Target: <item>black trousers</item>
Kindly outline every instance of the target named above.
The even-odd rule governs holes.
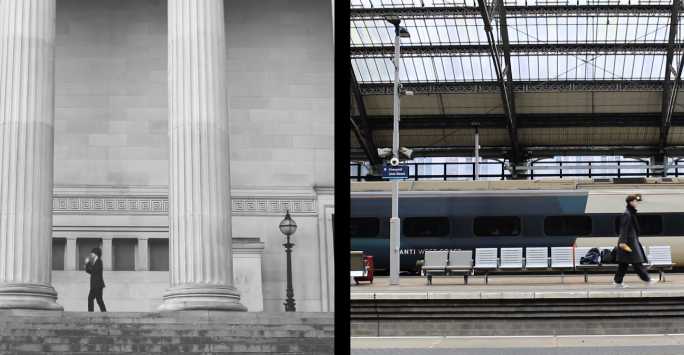
[[[623,263],[619,263],[617,271],[614,277],[614,281],[617,283],[622,283],[625,275],[628,269],[629,264]],[[649,281],[650,277],[647,272],[645,267],[640,263],[631,263],[634,270],[639,276],[641,280],[645,281]]]
[[[106,312],[106,308],[104,303],[103,301],[102,294],[103,288],[91,288],[88,297],[88,311],[93,313],[94,309],[94,299],[97,300],[98,305],[101,312]]]

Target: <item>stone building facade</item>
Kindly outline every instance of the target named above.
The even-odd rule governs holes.
[[[232,272],[233,283],[241,295],[240,303],[250,311],[282,311],[285,294],[285,256],[282,236],[277,227],[288,209],[299,227],[294,237],[294,291],[298,311],[333,311],[332,219],[333,215],[333,35],[331,2],[311,0],[222,1],[223,16],[204,2],[185,0],[56,0],[54,42],[54,165],[52,219],[51,283],[57,293],[57,302],[67,310],[85,310],[88,275],[81,270],[83,257],[94,246],[102,246],[105,271],[104,300],[112,311],[152,311],[165,302],[174,272],[178,282],[193,283],[210,273],[209,284]],[[175,249],[169,245],[169,184],[180,197],[185,189],[196,191],[193,207],[178,204],[175,219],[191,221],[185,241]],[[214,138],[185,144],[169,129],[170,115],[178,125],[178,137],[206,134]],[[232,218],[229,222],[193,220],[197,215],[218,216],[229,210]],[[203,229],[220,231],[212,237],[197,239],[195,232]],[[218,171],[200,172],[206,158]],[[169,35],[177,39],[173,52],[169,52]],[[169,103],[184,102],[174,115]],[[229,157],[213,153],[225,151],[222,145],[229,145]],[[183,80],[192,79],[196,86],[182,87]],[[169,89],[169,82],[182,83],[175,91]],[[232,233],[233,242],[225,245],[225,236]],[[215,179],[230,171],[228,180]],[[221,198],[223,189],[230,199]]]

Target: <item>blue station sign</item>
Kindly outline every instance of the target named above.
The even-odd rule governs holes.
[[[402,179],[408,179],[409,175],[409,166],[405,165],[392,166],[390,165],[385,165],[383,168],[383,178],[392,180],[397,179],[401,180]]]

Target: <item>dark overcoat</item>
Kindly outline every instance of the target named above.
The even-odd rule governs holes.
[[[631,213],[628,207],[620,218],[620,224],[618,244],[623,243],[627,244],[632,250],[631,252],[627,252],[618,247],[616,255],[616,262],[620,264],[645,263],[647,262],[646,254],[638,238],[639,230],[639,226],[635,211]]]
[[[93,289],[104,288],[105,286],[103,279],[103,268],[102,259],[98,258],[94,263],[86,263],[85,267],[87,273],[91,274],[90,281],[90,288]]]

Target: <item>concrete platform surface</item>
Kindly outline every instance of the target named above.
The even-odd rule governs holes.
[[[407,337],[351,338],[351,355],[407,355],[414,354],[437,355],[457,354],[462,355],[585,355],[589,354],[606,355],[681,355],[684,344],[684,334],[643,334],[638,335],[600,335],[556,336],[490,337]]]
[[[567,348],[572,347],[595,348],[607,348],[645,346],[649,347],[668,346],[678,346],[684,350],[684,334],[636,334],[632,335],[567,335],[545,336],[446,336],[422,337],[351,337],[351,349],[444,349],[521,348]]]
[[[616,288],[613,284],[613,274],[589,274],[589,282],[585,283],[583,274],[565,275],[562,284],[560,274],[540,275],[490,275],[488,284],[484,284],[484,276],[470,276],[468,285],[463,285],[463,276],[433,276],[432,285],[427,285],[426,277],[414,276],[401,276],[400,285],[389,285],[389,277],[375,277],[373,284],[362,282],[358,285],[350,285],[351,300],[394,299],[536,299],[563,298],[605,298],[628,297],[684,297],[684,273],[666,274],[666,281],[651,285],[647,285],[631,273],[626,276],[624,282],[628,288]],[[651,277],[657,280],[658,274],[651,273]]]

